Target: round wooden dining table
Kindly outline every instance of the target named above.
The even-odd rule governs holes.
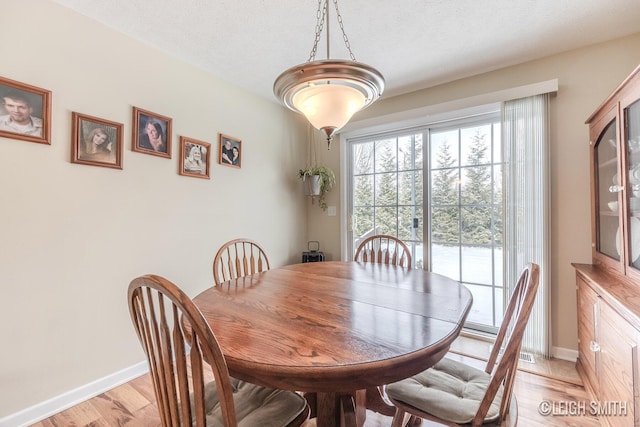
[[[381,264],[350,262],[315,262],[291,265],[236,279],[205,290],[193,299],[209,323],[221,346],[231,375],[240,379],[268,387],[306,392],[315,398],[313,412],[319,427],[326,427],[344,424],[363,425],[366,405],[375,399],[361,392],[411,376],[433,365],[443,357],[461,330],[472,303],[472,296],[468,289],[456,281],[427,271]]]

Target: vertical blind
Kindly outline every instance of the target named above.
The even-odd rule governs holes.
[[[539,354],[547,358],[551,355],[550,343],[549,264],[550,225],[549,204],[549,121],[548,117],[549,93],[504,102],[501,115],[503,144],[505,167],[504,179],[505,199],[505,278],[506,294],[510,296],[521,272],[527,263],[532,262],[540,265],[540,284],[532,312],[523,340],[523,349]]]

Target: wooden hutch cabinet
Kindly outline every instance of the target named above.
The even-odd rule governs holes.
[[[599,414],[603,425],[618,426],[640,426],[640,253],[640,65],[587,120],[590,131],[592,231],[592,264],[574,264],[577,276],[578,332],[579,343],[577,369],[594,399],[604,405],[612,402],[621,405],[609,414]]]

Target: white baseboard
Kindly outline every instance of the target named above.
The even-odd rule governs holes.
[[[75,389],[71,390],[53,398],[30,407],[0,419],[0,427],[24,427],[38,422],[64,410],[69,408],[140,376],[148,372],[148,363],[144,361]]]
[[[555,358],[572,362],[576,362],[578,355],[578,351],[576,350],[569,349],[557,347],[552,347],[552,356]]]

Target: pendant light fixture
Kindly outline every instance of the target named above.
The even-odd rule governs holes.
[[[350,55],[351,60],[331,60],[329,44],[329,0],[318,0],[317,20],[315,38],[312,50],[307,62],[290,68],[282,73],[275,81],[273,89],[276,96],[291,110],[304,114],[309,122],[317,129],[323,131],[326,135],[329,149],[334,133],[348,123],[354,114],[370,105],[383,93],[385,81],[381,73],[374,68],[356,61],[343,27],[342,18],[338,9],[337,0],[332,0],[335,6],[337,18],[345,44]],[[327,60],[315,60],[318,44],[322,31],[326,25]]]

